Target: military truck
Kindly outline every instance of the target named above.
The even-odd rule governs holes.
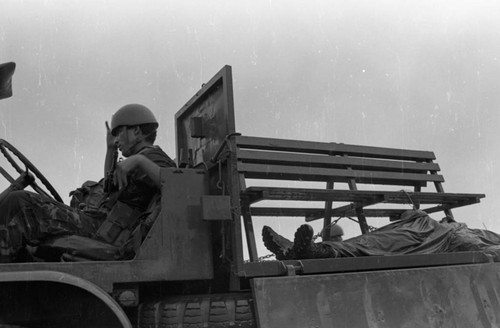
[[[85,251],[74,244],[46,245],[60,248],[60,258],[37,262],[0,264],[0,322],[1,326],[43,327],[350,327],[496,327],[500,321],[500,265],[495,257],[482,251],[341,258],[288,260],[262,259],[257,247],[261,233],[254,231],[254,219],[261,216],[271,225],[276,217],[322,220],[326,230],[342,216],[358,221],[361,235],[371,233],[370,218],[386,218],[389,223],[410,208],[452,217],[452,208],[478,203],[484,194],[446,193],[443,187],[444,180],[433,152],[426,151],[244,136],[238,133],[235,126],[231,66],[225,66],[178,111],[175,117],[178,168],[162,169],[161,198],[144,221],[149,223],[148,233],[137,242],[133,258],[122,259],[107,256],[115,250],[111,245],[102,245],[103,257],[88,258]],[[60,201],[47,179],[11,144],[2,140],[2,153],[24,163],[16,167],[20,174],[20,178],[7,177],[12,185],[6,192],[31,185],[36,190],[49,189],[48,196]],[[41,189],[37,181],[48,187]]]

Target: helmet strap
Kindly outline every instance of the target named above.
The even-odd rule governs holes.
[[[131,133],[129,131],[134,129],[135,127],[135,126],[130,128],[126,126],[125,129],[126,129],[125,133],[126,133],[125,139],[127,144],[127,147],[131,153],[131,154],[135,154],[138,147],[137,146],[142,143],[142,139],[141,141],[140,138],[135,137],[134,141],[130,141],[129,133]],[[135,135],[135,131],[131,131],[134,133]]]

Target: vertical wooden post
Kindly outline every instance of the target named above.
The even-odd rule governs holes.
[[[245,234],[246,238],[250,261],[252,262],[257,261],[258,257],[255,236],[252,219],[249,206],[244,206],[242,209],[243,222],[245,230]]]
[[[442,182],[435,181],[434,184],[437,192],[442,193],[444,193],[444,189],[441,183]],[[444,211],[445,215],[451,217],[452,219],[454,218],[452,213],[450,209],[445,209]],[[437,171],[430,171],[430,174],[436,175],[437,173]],[[430,160],[427,162],[431,163],[434,161]]]
[[[362,234],[367,234],[365,233],[369,232],[368,226],[364,212],[363,208],[361,207],[356,207],[355,209],[358,219],[358,223],[359,223]],[[349,178],[348,181],[348,185],[350,190],[354,190],[352,191],[358,190],[357,187],[356,183],[355,178]],[[349,166],[348,165],[347,170],[351,170],[353,169]],[[344,155],[345,158],[348,155]]]
[[[323,236],[322,234],[323,241],[327,241],[330,240],[330,231],[331,221],[332,205],[332,201],[328,199],[325,203],[324,221],[323,224]],[[326,189],[330,190],[334,189],[334,182],[332,181],[328,181],[326,185]]]

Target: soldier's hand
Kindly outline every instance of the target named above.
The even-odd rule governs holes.
[[[117,163],[116,168],[114,172],[114,181],[115,185],[117,185],[119,190],[125,188],[128,184],[128,177],[131,172],[139,167],[142,155],[133,155]]]
[[[113,175],[114,175],[113,178],[114,184],[119,188],[117,189],[121,190],[127,186],[128,182],[128,173],[130,170],[130,163],[132,159],[132,157],[130,157],[122,161],[120,161],[116,164],[116,168]]]
[[[114,148],[116,147],[115,138],[111,133],[111,129],[110,129],[108,121],[105,122],[106,132],[106,140],[107,148]]]
[[[138,170],[145,174],[151,182],[152,186],[159,188],[161,187],[160,167],[152,161],[140,154],[135,154],[122,161],[119,161],[116,166],[114,173],[114,182],[116,186],[117,184],[119,190],[125,188],[128,184],[128,180],[130,177],[130,175],[133,171]]]

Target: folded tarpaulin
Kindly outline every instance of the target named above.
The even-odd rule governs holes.
[[[403,213],[402,219],[382,227],[372,232],[339,242],[322,242],[332,248],[335,257],[381,256],[388,255],[442,253],[464,251],[500,251],[500,235],[487,230],[468,228],[466,224],[451,221],[439,222],[431,218],[423,211],[416,210]]]

